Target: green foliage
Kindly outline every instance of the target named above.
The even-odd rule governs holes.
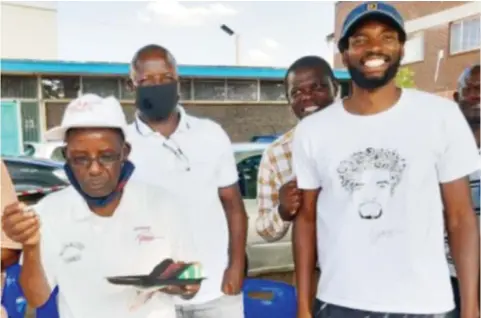
[[[398,71],[398,72],[395,79],[396,83],[397,86],[403,88],[413,88],[415,87],[414,78],[414,72],[410,69],[407,67],[401,67]]]

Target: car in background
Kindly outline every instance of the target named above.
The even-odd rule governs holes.
[[[265,240],[257,233],[256,226],[256,222],[258,214],[257,201],[257,176],[262,154],[269,145],[269,143],[254,143],[237,143],[233,144],[233,149],[236,161],[239,177],[239,184],[248,217],[248,232],[247,245],[248,271],[249,274],[257,275],[262,273],[285,272],[293,270],[294,266],[291,248],[291,228],[281,240],[273,242],[269,242]]]
[[[46,159],[40,159],[24,157],[13,157],[5,156],[1,158],[4,161],[13,183],[16,191],[22,201],[27,197],[29,202],[38,200],[50,191],[59,189],[69,185],[69,182],[63,168],[63,163]]]
[[[283,134],[276,134],[272,135],[264,135],[254,136],[251,138],[251,142],[262,143],[271,143],[273,142],[281,136]]]
[[[64,161],[64,158],[62,150],[64,143],[62,142],[54,142],[51,141],[47,142],[24,142],[24,147],[23,152],[24,156],[36,158],[42,158],[62,162]]]

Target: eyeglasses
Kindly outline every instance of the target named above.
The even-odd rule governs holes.
[[[87,168],[91,167],[92,163],[95,161],[100,165],[105,166],[103,167],[109,166],[119,161],[122,155],[118,153],[105,153],[93,158],[88,156],[73,156],[67,159],[68,163],[74,166],[82,167]]]
[[[185,155],[181,149],[174,140],[169,138],[164,141],[163,146],[164,147],[174,154],[179,161],[180,161],[183,166],[184,171],[190,171],[190,162],[186,155]]]

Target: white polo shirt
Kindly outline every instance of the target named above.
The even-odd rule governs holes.
[[[185,226],[189,226],[197,253],[191,257],[202,263],[207,278],[202,284],[200,291],[192,300],[188,301],[189,304],[200,304],[213,300],[222,296],[221,286],[224,271],[228,264],[228,228],[227,221],[218,192],[220,188],[234,184],[239,180],[230,139],[220,125],[208,119],[194,117],[187,114],[180,106],[181,115],[180,121],[177,129],[168,139],[151,129],[137,118],[135,122],[129,127],[127,140],[132,144],[132,150],[130,158],[136,167],[133,178],[165,187],[181,196],[186,206],[186,214],[182,215]],[[180,304],[187,303],[183,299]]]
[[[180,212],[166,192],[144,184],[129,181],[125,187],[123,197],[113,216],[109,217],[101,217],[91,212],[83,198],[72,186],[46,197],[35,208],[41,219],[41,258],[44,270],[51,288],[59,287],[58,305],[61,318],[103,318],[107,317],[126,318],[175,318],[175,307],[173,297],[161,292],[157,293],[145,303],[139,301],[138,291],[133,287],[116,286],[109,283],[105,277],[121,275],[138,275],[149,274],[156,265],[166,258],[184,261],[194,261],[185,257],[190,241],[187,234],[177,222],[176,215]],[[129,308],[136,305],[140,305],[135,311]]]

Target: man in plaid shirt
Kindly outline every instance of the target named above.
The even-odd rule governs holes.
[[[258,206],[257,231],[266,241],[275,241],[283,238],[296,214],[300,205],[300,195],[292,169],[291,156],[291,145],[294,129],[291,129],[272,144],[265,150],[260,164],[257,183],[258,199]],[[305,56],[294,62],[287,71],[285,78],[285,93],[294,114],[299,120],[330,105],[334,100],[338,91],[338,84],[331,67],[324,59],[316,56]]]

